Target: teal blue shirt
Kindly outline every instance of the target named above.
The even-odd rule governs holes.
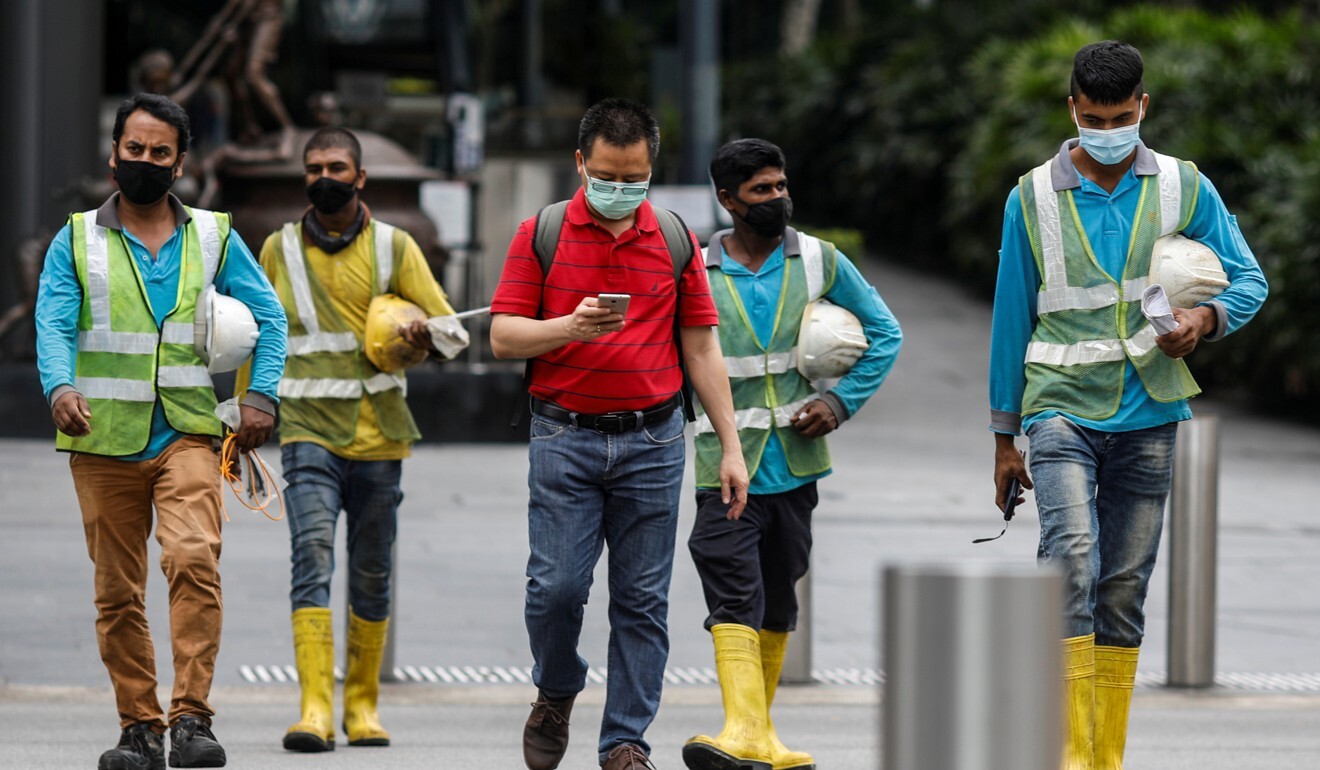
[[[855,413],[878,389],[894,364],[901,344],[902,336],[898,322],[876,291],[843,253],[839,252],[834,283],[824,295],[825,299],[852,312],[861,322],[870,346],[849,372],[829,391],[847,412],[840,417],[840,422]],[[708,266],[715,266],[731,279],[747,312],[754,333],[763,347],[772,340],[786,260],[784,244],[791,240],[787,236],[756,273],[734,260],[728,259],[719,237],[711,242],[720,245],[719,261],[707,260]],[[749,484],[748,494],[774,494],[786,492],[828,475],[831,471],[809,476],[794,476],[789,469],[783,447],[775,432],[771,432],[759,465]],[[788,319],[793,323],[799,323],[801,319]]]

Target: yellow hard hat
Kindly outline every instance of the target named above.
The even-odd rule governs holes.
[[[427,351],[413,346],[399,334],[399,327],[409,325],[416,321],[427,321],[426,313],[419,307],[393,294],[382,294],[374,297],[369,305],[366,322],[364,347],[367,358],[378,369],[387,373],[393,373],[419,364],[427,357]]]

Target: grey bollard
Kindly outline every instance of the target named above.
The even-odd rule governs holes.
[[[1057,770],[1062,754],[1061,694],[1062,582],[1058,571],[1031,565],[935,564],[890,566],[884,570],[883,657],[886,682],[883,700],[882,767],[886,770]]]
[[[811,674],[812,654],[812,577],[810,569],[797,584],[795,590],[799,608],[796,629],[790,636],[779,681],[784,684],[810,684],[814,681]]]
[[[1177,438],[1169,510],[1169,537],[1168,666],[1167,685],[1173,687],[1212,687],[1215,678],[1216,571],[1219,445],[1217,416],[1202,416],[1181,424]]]

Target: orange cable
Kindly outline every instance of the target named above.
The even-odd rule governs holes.
[[[273,492],[268,492],[265,499],[255,505],[249,504],[241,486],[241,476],[237,469],[237,465],[243,458],[236,459],[236,434],[231,432],[223,439],[220,458],[220,474],[229,484],[239,502],[251,510],[260,510],[270,521],[281,521],[284,516],[284,506],[281,492],[273,482],[273,476],[268,466],[255,449],[247,453],[248,473],[253,474],[258,472],[258,464]],[[267,509],[273,500],[279,500],[280,516],[271,516]],[[222,495],[222,511],[227,522],[229,520]]]

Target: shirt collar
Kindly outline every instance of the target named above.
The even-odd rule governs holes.
[[[123,227],[118,214],[117,205],[120,192],[116,191],[96,211],[96,224],[104,228],[122,231]],[[193,219],[184,204],[172,193],[167,194],[174,218],[176,228],[189,223]]]
[[[587,206],[584,188],[579,187],[570,201],[565,214],[567,220],[578,227],[593,224],[600,226],[593,218]],[[640,231],[648,232],[658,230],[658,223],[648,199],[643,201],[635,212],[635,219],[634,226]]]
[[[1051,170],[1051,181],[1054,192],[1079,188],[1081,184],[1080,177],[1071,159],[1070,150],[1077,146],[1081,140],[1077,137],[1071,137],[1063,142]],[[1154,153],[1145,146],[1143,142],[1138,142],[1137,153],[1133,167],[1134,173],[1138,176],[1158,175],[1160,169]]]
[[[722,239],[726,236],[730,235],[734,232],[731,228],[718,231],[711,236],[706,252],[705,263],[707,267],[721,267],[724,252],[722,246]],[[801,256],[800,240],[797,231],[790,227],[786,227],[782,245],[785,259]]]

